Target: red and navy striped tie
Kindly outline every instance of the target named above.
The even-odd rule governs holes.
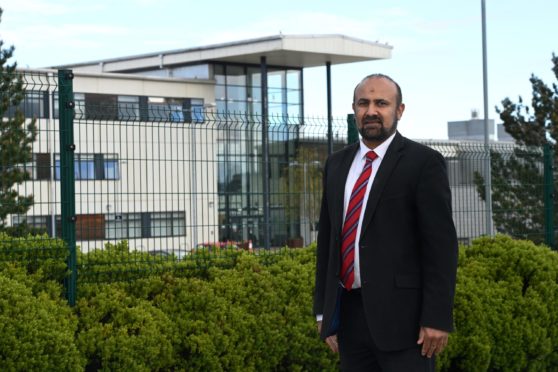
[[[369,151],[366,155],[366,162],[361,173],[354,186],[351,194],[345,217],[342,233],[341,261],[342,261],[340,278],[344,286],[347,290],[351,290],[354,280],[354,262],[355,242],[358,224],[360,218],[362,207],[364,197],[369,179],[372,172],[372,161],[377,158],[377,154],[373,151]]]

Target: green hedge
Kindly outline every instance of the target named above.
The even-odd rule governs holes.
[[[77,328],[77,318],[70,307],[60,297],[60,289],[51,283],[43,285],[46,290],[36,290],[39,286],[21,270],[5,267],[0,274],[0,370],[5,371],[83,371],[86,361],[81,352],[79,352],[74,339]]]
[[[460,251],[455,310],[456,332],[451,335],[448,349],[442,355],[439,361],[440,370],[447,371],[558,371],[558,254],[543,246],[537,246],[529,241],[517,241],[505,236],[498,236],[494,238],[481,238],[474,241],[471,247],[462,247]]]
[[[196,371],[283,371],[336,370],[336,356],[331,354],[317,336],[315,320],[311,313],[312,289],[314,277],[314,249],[294,251],[286,251],[271,260],[267,257],[265,266],[259,257],[248,254],[238,254],[234,268],[209,268],[202,278],[190,277],[177,277],[169,274],[135,281],[128,284],[90,285],[83,293],[86,298],[79,300],[77,308],[80,314],[80,332],[86,331],[86,336],[78,335],[80,349],[86,353],[90,362],[89,367],[104,370],[146,370],[169,369]],[[119,344],[132,346],[126,348],[133,358],[115,360],[113,355],[119,351]],[[131,318],[143,325],[130,332],[130,325],[125,320]],[[161,354],[165,355],[155,365],[151,356]],[[172,357],[168,353],[168,342],[172,343]],[[149,348],[149,355],[140,351]]]
[[[228,252],[228,262],[221,260],[215,268],[211,264],[213,258],[202,253],[200,258],[173,264],[180,269],[145,278],[139,277],[111,284],[81,284],[77,306],[72,309],[61,299],[62,287],[57,279],[63,272],[52,262],[59,262],[59,257],[43,268],[38,261],[31,266],[5,260],[0,269],[0,370],[64,370],[111,371],[115,370],[154,371],[160,370],[217,371],[336,371],[338,360],[317,337],[315,318],[311,314],[314,277],[315,246],[309,248],[284,250],[280,254],[258,256],[243,252]],[[477,239],[472,246],[460,248],[455,314],[456,332],[451,334],[448,349],[438,358],[438,371],[558,371],[558,254],[545,247],[503,236]],[[128,266],[143,271],[153,258],[127,251],[127,246],[121,244],[104,251],[96,251],[81,262],[104,263],[108,274],[114,258],[135,257],[137,262]],[[91,269],[94,275],[100,275],[99,267],[82,265],[80,275]],[[162,265],[163,271],[168,269],[166,262],[152,261],[152,265]],[[0,238],[0,257],[7,257],[5,252]],[[116,264],[122,274],[126,271],[126,264]],[[24,251],[25,242],[18,241],[20,254]]]

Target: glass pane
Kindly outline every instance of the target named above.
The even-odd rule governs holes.
[[[245,113],[246,111],[246,102],[228,102],[227,108],[229,112],[240,113]]]
[[[139,118],[139,96],[118,96],[118,118],[122,120],[134,120]]]
[[[301,117],[302,115],[302,106],[300,105],[289,105],[287,106],[288,114],[289,118],[293,118],[296,119]],[[294,122],[290,121],[291,124]]]
[[[226,99],[226,95],[225,86],[223,85],[216,85],[215,92],[215,96],[217,100],[222,99],[220,100],[224,100]]]
[[[289,104],[293,104],[298,105],[301,103],[301,91],[299,90],[290,90],[288,91],[287,92],[287,101]]]
[[[201,123],[204,122],[204,117],[203,106],[196,106],[192,105],[192,118],[193,122],[197,123]]]
[[[60,162],[59,155],[55,155],[55,180],[60,180]]]
[[[200,65],[196,65],[180,67],[175,68],[171,69],[171,76],[176,77],[182,78],[201,79],[209,79],[209,65],[205,64]]]
[[[160,104],[156,104],[150,103],[148,105],[148,117],[150,120],[161,121],[166,121],[168,120],[168,116],[167,116],[169,112],[168,107],[168,105],[164,103]]]
[[[137,213],[133,213],[135,214],[129,214],[127,215],[128,225],[128,235],[130,238],[134,238],[141,237],[141,215]]]
[[[248,85],[254,87],[261,87],[261,76],[260,69],[258,68],[249,67],[248,70]]]
[[[288,70],[287,73],[287,88],[292,89],[300,89],[301,87],[300,81],[301,73],[300,71],[296,70]]]
[[[238,85],[245,86],[246,84],[246,76],[244,72],[244,67],[242,66],[234,66],[228,65],[226,68],[226,75],[227,73],[226,79],[227,85]]]
[[[182,104],[173,103],[169,105],[170,111],[170,121],[175,122],[184,122],[184,114],[182,110]]]
[[[85,117],[85,94],[83,93],[75,93],[74,96],[74,100],[75,106],[74,110],[75,114],[75,119],[84,119]]]
[[[151,236],[154,237],[166,236],[170,236],[172,232],[172,219],[168,218],[166,213],[151,213]]]
[[[107,239],[118,239],[127,238],[127,230],[125,225],[126,223],[123,219],[123,215],[109,214],[105,216],[105,235]]]
[[[94,165],[94,161],[92,157],[85,155],[79,155],[75,161],[75,168],[74,166],[75,178],[77,180],[91,180],[95,179]]]
[[[246,99],[246,87],[244,86],[227,86],[227,98],[228,100],[241,101],[245,101]]]
[[[182,212],[174,212],[173,215],[173,236],[184,236],[185,234],[185,214]]]
[[[225,113],[227,109],[226,101],[221,100],[217,100],[216,105],[216,109],[218,113]]]
[[[283,101],[283,90],[278,88],[269,88],[268,91],[268,101],[270,104],[273,103],[282,103]]]
[[[215,64],[217,65],[214,65],[214,76],[217,85],[225,85],[226,81],[225,79],[224,66],[219,64]]]
[[[119,179],[119,171],[118,160],[110,159],[105,159],[104,165],[105,179],[107,179],[114,180]]]
[[[271,88],[284,88],[284,85],[285,71],[270,71],[272,72],[268,72],[268,87]]]

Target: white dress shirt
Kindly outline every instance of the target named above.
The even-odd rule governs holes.
[[[372,161],[372,171],[366,189],[363,201],[364,208],[362,208],[358,223],[355,244],[354,269],[354,280],[352,288],[361,288],[359,252],[359,243],[363,218],[365,213],[365,209],[373,182],[387,151],[395,135],[395,133],[373,150],[378,157]],[[353,187],[359,177],[366,162],[365,157],[366,153],[371,150],[361,140],[359,149],[353,161],[345,184],[344,197],[343,220],[345,219],[346,210],[348,206]],[[322,320],[323,314],[316,314],[317,322]]]
[[[352,288],[361,288],[359,252],[359,245],[362,223],[370,191],[375,177],[388,148],[392,141],[395,135],[395,133],[387,139],[373,150],[378,157],[372,161],[372,172],[368,182],[363,200],[363,209],[362,207],[357,227],[355,245],[354,268],[354,280]],[[360,148],[353,161],[345,184],[344,197],[343,219],[344,219],[354,185],[359,177],[366,162],[365,156],[368,151],[372,151],[360,140]]]

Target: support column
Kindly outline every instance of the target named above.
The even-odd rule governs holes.
[[[262,126],[262,174],[263,196],[264,229],[264,248],[269,249],[271,245],[270,240],[271,231],[270,228],[270,195],[269,172],[269,150],[268,127],[268,98],[267,75],[267,66],[266,57],[262,55],[260,64],[261,74],[262,118],[261,122]]]

